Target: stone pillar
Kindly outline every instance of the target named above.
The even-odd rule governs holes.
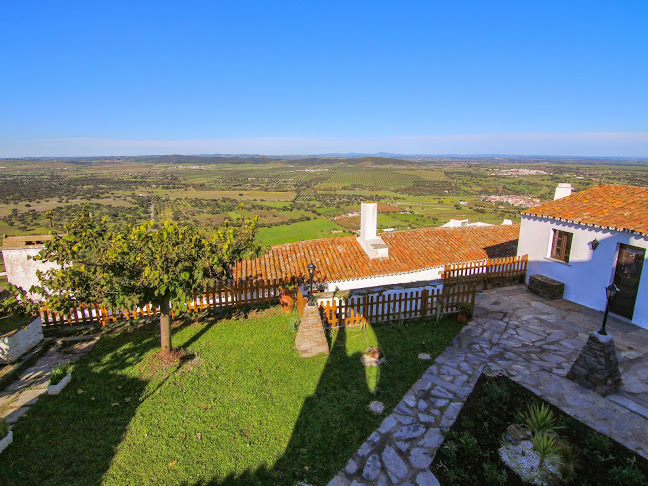
[[[305,305],[300,324],[295,341],[295,347],[300,353],[302,357],[310,357],[322,353],[329,354],[329,350],[318,306]]]
[[[582,386],[603,395],[607,395],[616,391],[621,384],[621,375],[619,370],[614,341],[611,335],[602,335],[597,332],[593,332],[590,336],[581,353],[568,372],[567,377]]]

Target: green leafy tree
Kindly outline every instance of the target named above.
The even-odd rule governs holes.
[[[13,284],[9,284],[7,288],[9,296],[4,299],[0,300],[0,315],[5,314],[20,318],[27,316],[37,315],[39,311],[39,304],[32,299],[24,289]]]
[[[183,311],[194,293],[200,293],[217,281],[230,278],[233,265],[241,259],[260,255],[261,249],[255,242],[257,218],[239,220],[235,228],[226,223],[208,232],[201,231],[197,228],[167,221],[160,225],[150,222],[141,226],[128,226],[122,231],[110,229],[106,218],[97,221],[85,207],[65,228],[63,235],[52,231],[52,239],[35,259],[58,264],[57,268],[38,273],[42,286],[34,290],[44,295],[49,306],[59,312],[67,312],[72,305],[97,303],[108,308],[121,309],[151,305],[160,308],[161,356],[167,357],[171,350],[171,310]]]

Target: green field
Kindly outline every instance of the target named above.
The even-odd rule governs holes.
[[[420,176],[385,169],[381,170],[369,169],[364,170],[345,172],[341,171],[334,174],[326,180],[325,184],[339,186],[352,186],[362,188],[376,188],[380,189],[389,188],[397,188],[409,185],[420,179]]]
[[[268,228],[260,228],[257,235],[257,241],[263,245],[275,245],[313,239],[343,236],[349,235],[345,232],[341,233],[331,233],[331,231],[339,231],[343,229],[327,219],[318,219]]]

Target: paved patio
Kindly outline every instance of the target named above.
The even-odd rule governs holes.
[[[99,335],[89,336],[71,337],[59,339],[57,344],[49,349],[40,357],[34,365],[23,371],[15,381],[0,393],[0,419],[4,419],[12,428],[15,423],[29,411],[30,406],[34,404],[40,396],[46,393],[51,371],[62,363],[73,362],[91,350],[99,339]]]
[[[428,468],[443,440],[442,430],[451,427],[483,369],[498,369],[567,413],[600,432],[608,435],[648,459],[648,331],[613,317],[608,318],[608,333],[614,337],[624,385],[617,393],[604,397],[577,385],[565,377],[591,332],[598,330],[602,321],[602,313],[564,300],[548,301],[529,293],[524,285],[486,291],[478,295],[473,319],[415,384],[376,431],[366,441],[329,485],[435,485],[439,483]]]

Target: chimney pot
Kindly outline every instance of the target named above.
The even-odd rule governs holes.
[[[388,247],[381,238],[377,236],[377,203],[373,202],[361,202],[361,223],[360,236],[358,242],[368,255],[370,259],[379,258],[388,258]]]
[[[570,183],[559,183],[555,191],[554,200],[560,199],[571,195],[572,191],[572,187]]]

